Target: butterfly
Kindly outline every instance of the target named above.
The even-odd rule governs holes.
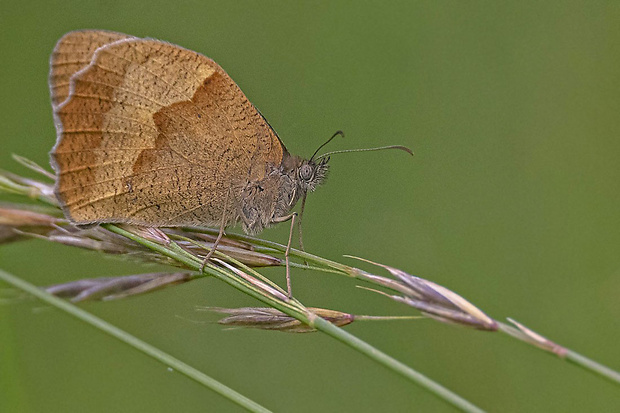
[[[51,57],[50,90],[58,140],[51,153],[51,162],[57,174],[55,192],[66,215],[76,224],[127,223],[149,226],[204,226],[241,224],[245,233],[256,234],[269,225],[286,219],[298,200],[323,182],[328,170],[328,156],[316,161],[291,155],[270,125],[223,69],[212,60],[198,53],[165,42],[106,31],[74,31],[63,36],[57,44]]]

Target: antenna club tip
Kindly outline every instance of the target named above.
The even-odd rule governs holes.
[[[402,145],[402,150],[403,150],[408,153],[412,156],[414,155],[413,149],[412,151],[410,148],[403,146]]]
[[[394,145],[389,147],[391,149],[396,149],[404,151],[413,156],[414,154],[414,152],[408,147],[400,145]]]

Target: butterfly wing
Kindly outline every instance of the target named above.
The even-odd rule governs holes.
[[[96,49],[106,44],[119,40],[132,37],[127,35],[119,33],[103,31],[76,31],[68,33],[62,37],[57,44],[50,58],[50,72],[49,76],[51,97],[53,106],[60,104],[69,96],[69,85],[71,76],[89,64]]]
[[[51,77],[52,99],[60,102],[54,109],[58,140],[51,154],[52,163],[58,175],[56,193],[66,214],[76,223],[126,222],[154,226],[205,225],[219,224],[223,213],[230,223],[237,218],[236,208],[244,183],[264,179],[272,165],[280,165],[284,150],[275,133],[234,82],[214,61],[200,54],[164,42],[124,36],[96,48],[89,62],[70,77],[68,95],[64,101],[59,81],[67,76]],[[79,39],[105,41],[100,32],[83,32]],[[56,51],[70,62],[71,56],[63,44],[71,44],[62,38]],[[93,46],[82,45],[77,50],[92,50]],[[85,62],[85,52],[73,59]]]

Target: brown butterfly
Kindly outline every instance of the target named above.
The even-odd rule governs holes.
[[[164,42],[105,31],[77,31],[66,34],[58,43],[51,57],[50,86],[58,139],[51,153],[52,164],[57,173],[56,194],[66,215],[77,224],[113,222],[155,226],[206,226],[241,223],[245,232],[256,233],[273,223],[282,221],[300,198],[323,182],[328,168],[326,156],[317,162],[291,155],[267,122],[223,69],[212,60],[198,53]]]

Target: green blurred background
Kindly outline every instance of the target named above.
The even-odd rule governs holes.
[[[394,152],[334,155],[329,181],[307,200],[304,243],[309,251],[338,261],[346,253],[379,261],[435,281],[465,296],[495,318],[513,317],[550,338],[615,368],[619,368],[620,268],[620,4],[616,2],[313,2],[33,1],[3,0],[0,6],[0,114],[0,168],[24,172],[9,156],[14,152],[46,165],[55,138],[47,87],[48,56],[62,33],[81,28],[98,28],[163,39],[206,54],[224,67],[271,123],[291,152],[307,156],[338,128],[348,136],[333,143],[330,150],[400,143],[413,147],[415,158]],[[203,280],[121,302],[84,304],[83,308],[176,356],[276,411],[452,411],[446,404],[321,334],[292,335],[248,330],[228,331],[211,322],[214,318],[194,310],[196,305],[233,307],[257,304],[216,280]],[[238,407],[98,331],[34,300],[0,305],[0,412],[237,411]],[[498,334],[482,333],[423,320],[410,322],[356,323],[346,329],[490,411],[608,411],[620,409],[619,388],[532,348]],[[40,286],[89,277],[134,274],[155,268],[33,240],[0,247],[0,267]],[[294,290],[303,303],[362,314],[415,314],[412,310],[355,287],[352,281],[330,275],[293,271]],[[264,232],[263,236],[285,243],[287,225]],[[282,268],[265,272],[282,283]]]

